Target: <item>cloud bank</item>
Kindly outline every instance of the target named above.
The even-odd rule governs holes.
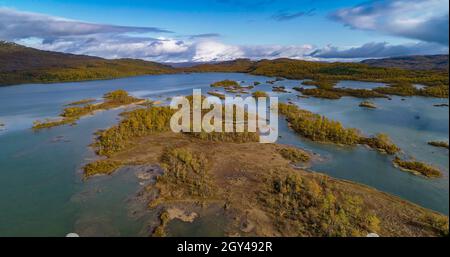
[[[438,43],[444,45],[448,45],[449,41],[449,4],[448,0],[375,0],[354,7],[341,9],[331,14],[330,17],[339,22],[354,29],[358,29],[371,31],[375,31],[390,35],[419,40],[426,42]]]
[[[441,53],[448,53],[448,48],[447,48],[435,43],[422,43],[399,45],[391,45],[385,42],[371,42],[373,43],[368,43],[361,46],[342,49],[332,46],[328,46],[314,51],[311,56],[319,58],[349,59],[376,58],[400,56],[413,55],[425,55]]]
[[[122,26],[102,24],[97,24],[71,20],[63,18],[27,12],[21,12],[6,8],[0,8],[0,38],[7,40],[14,40],[32,37],[43,37],[47,39],[63,37],[85,36],[99,34],[111,34],[134,33],[172,33],[169,31],[161,28],[151,27],[144,27]]]

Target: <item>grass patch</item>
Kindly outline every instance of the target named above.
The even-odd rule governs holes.
[[[291,161],[291,162],[296,163],[302,162],[306,162],[310,160],[310,156],[303,151],[295,148],[284,148],[279,150],[280,155],[284,158]]]
[[[276,225],[280,231],[287,231],[296,236],[364,236],[371,232],[378,232],[380,229],[380,219],[374,214],[364,208],[363,200],[360,197],[351,195],[335,189],[325,178],[321,180],[313,178],[302,177],[295,173],[288,173],[281,171],[274,171],[270,177],[266,180],[266,189],[261,191],[259,199],[261,203],[272,216],[277,217],[275,220]]]
[[[121,166],[121,163],[117,161],[107,160],[100,160],[88,164],[83,168],[84,172],[84,177],[87,178],[92,176],[101,174],[104,175],[108,175],[112,174],[115,170]]]
[[[209,199],[215,195],[216,191],[215,187],[210,177],[208,170],[208,159],[202,152],[195,152],[187,148],[167,148],[163,153],[160,160],[161,165],[164,170],[163,175],[159,176],[155,185],[159,190],[159,196],[151,204],[151,206],[156,206],[161,202],[185,200],[205,200]]]

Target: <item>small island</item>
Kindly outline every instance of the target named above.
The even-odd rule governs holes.
[[[209,91],[208,94],[212,96],[215,96],[222,100],[226,99],[225,98],[225,95],[224,94],[212,91]]]
[[[252,93],[252,96],[256,98],[261,97],[268,97],[268,94],[266,92],[262,91],[256,91]]]
[[[273,92],[288,93],[288,92],[285,88],[284,86],[273,86],[272,89]]]
[[[240,84],[238,82],[231,80],[224,80],[216,82],[215,82],[209,86],[214,87],[222,87],[228,89],[237,89],[241,88]]]
[[[439,107],[447,107],[450,105],[445,103],[444,103],[442,104],[435,104],[432,106]]]
[[[360,103],[359,106],[362,107],[374,109],[378,108],[377,107],[375,104],[369,101],[364,101]]]
[[[445,148],[449,149],[449,143],[444,141],[431,141],[427,143],[432,146]]]
[[[38,130],[68,124],[75,124],[77,120],[84,116],[90,115],[97,111],[107,110],[124,106],[132,104],[140,104],[145,103],[145,100],[133,97],[129,95],[126,91],[122,90],[115,90],[104,95],[104,101],[100,103],[96,104],[91,104],[89,103],[82,106],[74,106],[65,108],[61,114],[59,119],[54,120],[38,121],[33,122],[33,130]],[[87,100],[81,100],[77,102],[82,102]]]
[[[65,106],[72,106],[83,105],[93,103],[97,100],[96,99],[90,98],[86,99],[84,99],[73,102],[70,103]]]
[[[340,122],[331,120],[323,116],[299,108],[295,105],[291,104],[279,103],[279,110],[280,114],[284,115],[289,123],[290,127],[297,133],[311,140],[326,143],[331,143],[351,146],[359,144],[367,145],[369,147],[382,153],[389,154],[394,154],[400,151],[400,148],[392,142],[388,135],[380,133],[372,137],[366,137],[362,135],[360,131],[354,128],[345,128]]]
[[[398,157],[395,157],[393,161],[394,166],[395,166],[401,169],[401,170],[409,172],[416,175],[422,175],[429,178],[437,178],[442,176],[442,174],[440,170],[427,164],[417,161],[414,160],[410,161],[406,161],[402,160]]]

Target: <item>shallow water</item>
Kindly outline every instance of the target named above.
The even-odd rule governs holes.
[[[0,133],[0,236],[22,236],[26,235],[41,236],[63,236],[70,232],[114,236],[146,235],[145,218],[137,219],[130,214],[131,207],[127,200],[139,190],[139,183],[134,174],[120,172],[112,176],[95,178],[83,183],[79,169],[95,156],[88,147],[96,130],[116,124],[120,110],[111,110],[81,119],[76,126],[63,126],[35,133],[30,128],[34,120],[56,117],[65,104],[85,98],[100,98],[104,93],[117,89],[125,89],[134,95],[163,101],[172,96],[192,93],[191,88],[202,88],[204,94],[210,90],[209,85],[214,82],[225,79],[244,81],[243,85],[252,85],[254,81],[264,82],[274,78],[231,73],[206,73],[202,74],[185,74],[145,76],[111,80],[0,87],[0,122],[5,123],[5,128]],[[448,108],[433,107],[437,103],[448,103],[448,99],[435,99],[418,97],[385,99],[371,100],[380,107],[372,111],[358,107],[361,99],[347,97],[340,100],[298,99],[292,87],[299,86],[301,81],[284,80],[274,84],[283,85],[292,93],[281,93],[271,92],[272,85],[263,84],[252,90],[267,90],[271,96],[279,96],[281,100],[294,102],[304,108],[341,121],[345,126],[358,128],[366,134],[385,132],[404,150],[405,154],[440,167],[445,173],[444,178],[431,180],[406,173],[392,167],[390,158],[363,147],[347,148],[314,143],[299,137],[289,131],[285,122],[280,122],[280,142],[300,146],[323,155],[328,160],[313,165],[312,169],[340,178],[356,181],[396,195],[429,208],[448,214],[449,191],[448,172],[448,150],[429,146],[425,143],[430,140],[448,140]]]

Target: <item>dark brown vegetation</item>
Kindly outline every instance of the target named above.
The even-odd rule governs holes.
[[[449,149],[449,145],[448,142],[442,141],[431,141],[427,143],[432,146],[445,148]]]
[[[272,89],[273,92],[287,93],[288,92],[285,88],[284,86],[273,86]]]

